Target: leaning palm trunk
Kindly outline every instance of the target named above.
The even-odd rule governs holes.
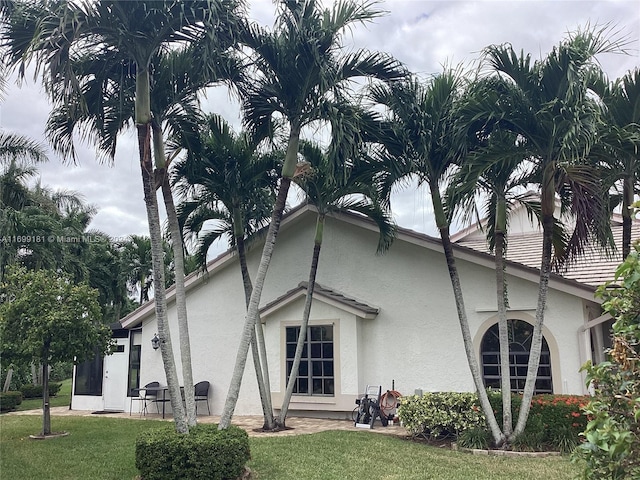
[[[168,178],[165,174],[162,185],[162,190],[169,228],[174,259],[175,293],[181,359],[187,424],[194,427],[197,422],[196,416],[195,397],[189,334],[186,299],[184,257],[184,250],[182,237]]]
[[[267,271],[270,263],[286,202],[286,198],[292,179],[284,177],[281,181],[280,187],[267,235],[250,300],[244,327],[229,389],[221,417],[219,429],[228,429],[237,402],[243,374],[252,337],[255,333],[255,327],[258,314],[260,299]]]
[[[168,324],[164,278],[164,268],[161,230],[156,193],[155,179],[153,173],[153,164],[151,156],[151,119],[150,106],[149,75],[148,71],[140,69],[137,73],[136,80],[136,124],[138,132],[138,142],[145,203],[149,227],[152,255],[154,297],[155,311],[159,337],[161,342],[160,347],[176,429],[180,433],[188,433],[188,426],[186,422],[172,346],[171,338]]]
[[[437,223],[453,290],[466,356],[481,406],[492,434],[496,446],[501,446],[505,439],[497,422],[485,388],[475,354],[465,307],[461,286],[449,233],[449,227],[444,211],[440,194],[434,185],[431,194]]]
[[[506,206],[504,198],[499,198],[497,207],[495,237],[495,255],[496,287],[499,334],[501,374],[501,389],[503,409],[503,434],[508,439],[512,433],[511,388],[508,329],[507,320],[507,292],[505,274],[505,264],[504,260],[506,227]]]
[[[259,333],[262,333],[262,328],[258,317],[251,341],[251,348],[255,371],[258,384],[264,419],[263,429],[268,430],[273,430],[275,425],[269,384],[268,380],[268,368],[266,355],[263,355],[261,360],[258,345],[260,342],[264,348],[264,336],[258,337]],[[238,254],[245,294],[246,306],[248,308],[253,288],[248,269],[246,258],[246,252],[243,232],[236,232],[236,247]],[[242,229],[242,222],[236,222],[234,218],[234,228]]]
[[[286,419],[298,372],[301,361],[303,349],[305,343],[313,297],[318,264],[322,243],[324,223],[324,215],[318,214],[312,259],[302,320],[298,337],[294,359],[278,419],[279,427],[284,429]]]
[[[256,322],[259,314],[259,305],[262,291],[275,245],[278,232],[286,204],[287,195],[296,169],[299,141],[300,127],[292,125],[284,164],[282,168],[282,172],[278,194],[273,209],[271,219],[266,238],[251,297],[247,311],[246,319],[227,396],[218,429],[225,429],[229,427],[237,402],[252,336],[254,335]]]

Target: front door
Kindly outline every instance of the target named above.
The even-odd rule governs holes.
[[[109,355],[104,358],[104,382],[103,386],[104,410],[125,411],[125,403],[127,396],[128,358],[126,346],[129,338],[118,338],[115,352]]]

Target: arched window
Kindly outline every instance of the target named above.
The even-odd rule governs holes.
[[[509,352],[509,359],[511,379],[511,390],[515,392],[523,392],[525,384],[533,331],[533,326],[525,321],[517,320],[508,320]],[[484,334],[481,345],[481,354],[484,382],[486,387],[500,388],[500,353],[498,324],[496,323]],[[553,393],[550,350],[547,341],[543,337],[541,354],[535,389],[535,393]]]

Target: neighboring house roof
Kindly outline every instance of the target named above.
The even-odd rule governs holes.
[[[315,282],[313,297],[335,306],[363,318],[373,318],[378,315],[379,309],[358,301],[332,289],[327,288]],[[265,318],[280,309],[301,297],[307,297],[308,282],[300,282],[296,288],[290,290],[281,296],[277,298],[260,309],[261,318]]]
[[[563,269],[560,273],[562,277],[595,287],[614,279],[614,274],[617,267],[621,262],[622,226],[616,217],[612,222],[612,231],[616,245],[616,252],[607,254],[595,246],[589,246],[582,255]],[[508,236],[507,260],[539,269],[542,250],[542,234],[540,231]],[[478,251],[489,252],[489,248],[485,239],[467,239],[463,238],[458,240],[458,244]],[[636,221],[632,225],[632,239],[636,240],[640,239],[640,222]]]
[[[187,291],[205,281],[218,270],[228,265],[236,260],[236,253],[234,249],[230,249],[207,263],[207,273],[195,272],[185,278],[185,287]],[[472,247],[461,243],[453,245],[455,257],[490,269],[494,268],[493,256],[488,253],[486,248]],[[591,286],[559,275],[552,274],[550,278],[550,287],[563,291],[587,300],[592,300],[595,289]],[[407,229],[398,227],[396,241],[404,241],[434,251],[442,253],[443,249],[439,239]],[[133,328],[141,324],[142,320],[154,314],[154,300],[152,299],[122,319],[121,323],[124,328]],[[507,260],[507,273],[537,283],[539,275],[538,267],[518,262]],[[283,218],[280,230],[281,234],[295,225],[299,219],[306,215],[315,213],[316,209],[312,205],[303,204],[289,211]],[[346,222],[377,233],[378,229],[375,223],[364,216],[354,213],[335,213],[328,216]],[[167,302],[173,301],[175,296],[175,287],[170,287],[166,292]],[[334,298],[329,295],[330,289],[324,288],[325,299]],[[261,233],[266,234],[266,226]],[[332,292],[336,295],[342,295],[337,292]]]

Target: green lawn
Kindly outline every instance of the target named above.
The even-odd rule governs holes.
[[[50,397],[50,406],[54,407],[61,406],[69,406],[71,394],[71,386],[72,380],[68,379],[61,382],[62,384],[61,388],[56,396]],[[33,399],[23,399],[22,403],[17,406],[16,410],[21,411],[38,409],[42,409],[42,398],[35,398]],[[58,383],[57,381],[52,383]]]
[[[315,479],[379,479],[392,480],[455,479],[520,480],[546,478],[558,480],[575,478],[579,469],[565,457],[531,458],[504,458],[479,456],[432,447],[384,435],[363,431],[337,431],[299,436],[251,438],[252,459],[249,465],[254,472],[254,479],[262,480]],[[137,474],[134,464],[134,441],[141,431],[165,424],[159,421],[76,417],[52,417],[52,431],[70,431],[70,436],[48,440],[30,440],[27,436],[39,432],[41,419],[36,416],[11,416],[1,415],[0,420],[0,477],[14,480],[51,479],[77,479],[114,480],[133,479]]]

